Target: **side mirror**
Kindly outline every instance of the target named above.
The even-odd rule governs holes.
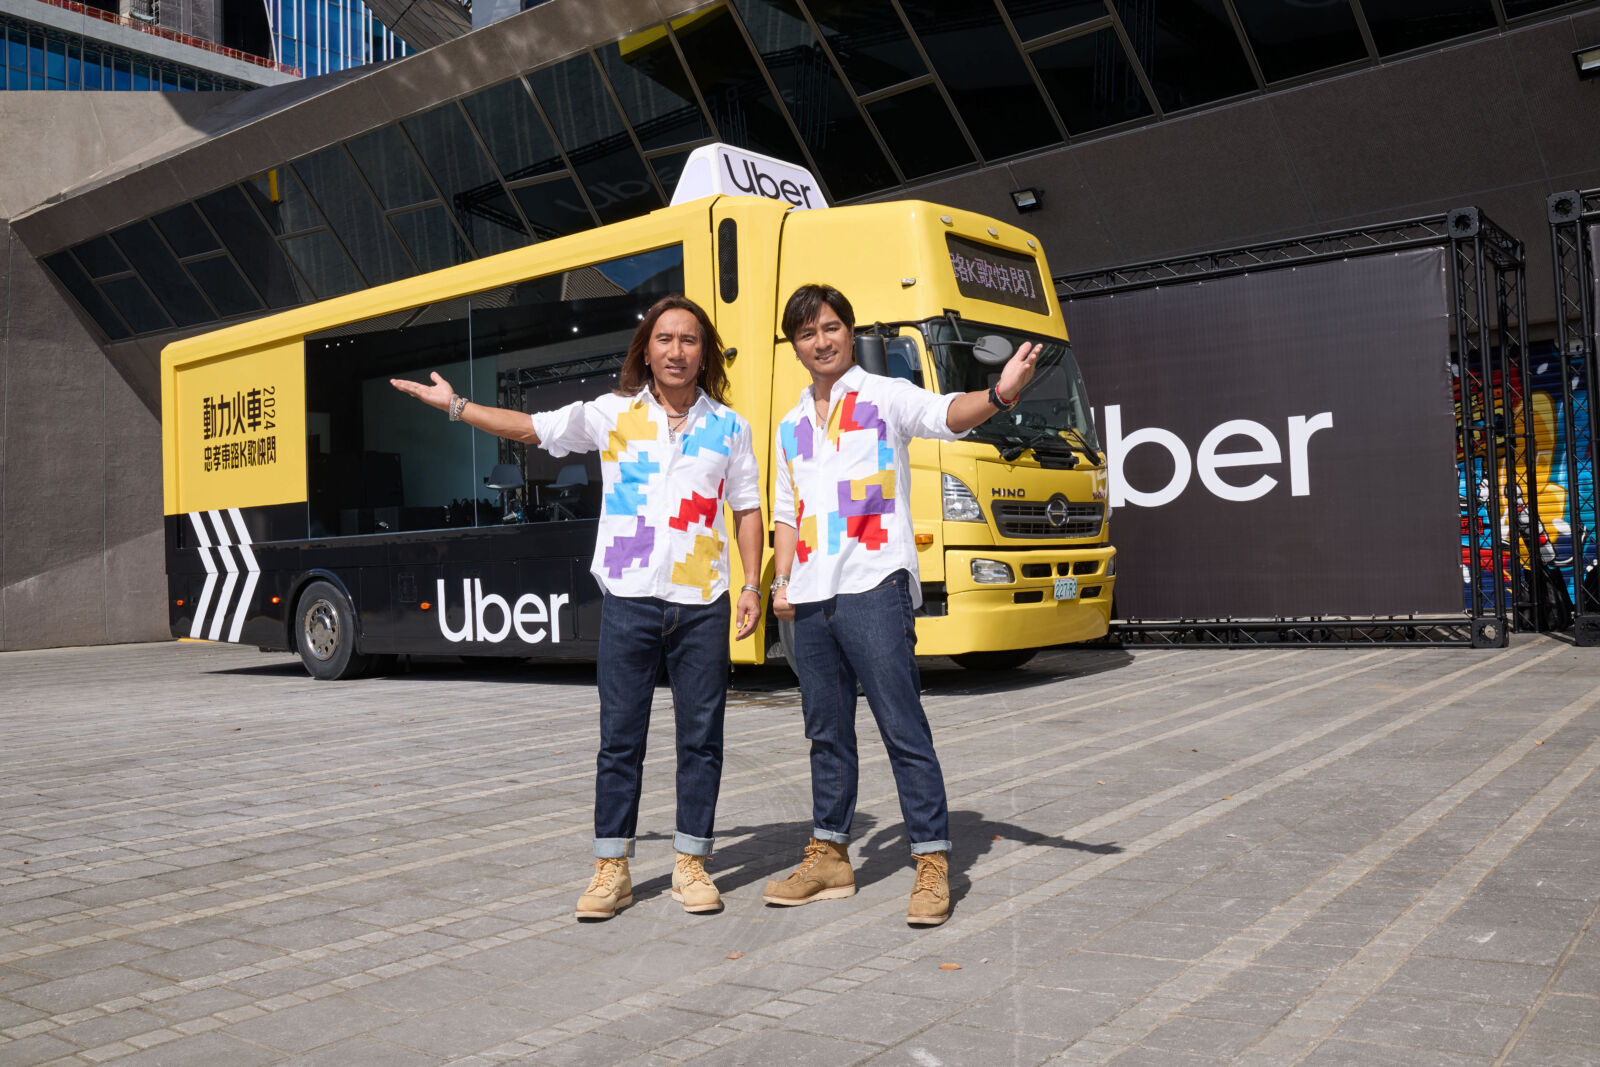
[[[870,374],[888,377],[888,360],[884,337],[875,332],[857,334],[854,339],[854,361]]]
[[[991,366],[999,366],[1009,361],[1015,351],[1012,345],[1003,337],[996,335],[981,335],[974,344],[973,351],[974,358],[980,363]]]

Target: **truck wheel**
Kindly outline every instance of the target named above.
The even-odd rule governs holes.
[[[997,671],[1010,670],[1022,666],[1034,658],[1038,649],[1022,649],[965,653],[951,656],[955,663],[966,669],[981,671]]]
[[[355,650],[356,618],[354,610],[347,598],[337,587],[327,581],[316,581],[307,586],[297,604],[295,633],[297,649],[308,672],[318,680],[338,680],[359,677],[368,665],[368,658]]]

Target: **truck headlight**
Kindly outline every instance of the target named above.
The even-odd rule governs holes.
[[[1011,584],[1015,579],[1010,565],[1002,561],[979,558],[971,559],[970,567],[973,581],[980,584]]]
[[[943,518],[947,521],[978,522],[984,521],[981,507],[972,491],[959,479],[947,473],[942,475],[943,495]]]
[[[1116,565],[1117,557],[1114,552],[1108,561],[1106,569],[1106,577],[1113,577],[1116,573]]]

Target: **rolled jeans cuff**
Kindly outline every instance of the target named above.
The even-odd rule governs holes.
[[[819,827],[813,827],[812,835],[815,839],[843,845],[848,845],[850,838],[848,833],[825,830]]]
[[[708,856],[712,854],[713,838],[701,838],[692,836],[676,830],[674,840],[674,847],[677,852],[697,856]]]
[[[595,838],[594,843],[594,854],[596,858],[615,858],[632,857],[634,853],[634,838]]]
[[[910,850],[914,855],[938,852],[949,852],[951,848],[951,843],[948,839],[917,843],[913,843]]]

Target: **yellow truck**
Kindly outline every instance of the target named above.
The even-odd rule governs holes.
[[[388,380],[440,371],[460,392],[484,403],[535,412],[609,390],[641,313],[666,292],[683,292],[709,310],[728,348],[731,405],[749,420],[770,502],[774,427],[809,380],[776,326],[786,295],[801,282],[826,281],[847,293],[858,311],[857,348],[863,366],[944,392],[985,388],[1020,342],[1043,343],[1037,374],[1015,411],[999,414],[959,441],[913,443],[912,503],[924,604],[918,617],[918,651],[980,668],[1018,664],[1045,646],[1096,639],[1107,633],[1115,574],[1105,466],[1042,251],[1029,233],[985,216],[915,200],[823,208],[805,172],[725,146],[707,146],[684,172],[706,183],[651,214],[276,314],[171,344],[162,354],[164,500],[172,633],[298,652],[313,676],[336,679],[382,668],[400,654],[595,659],[601,594],[588,570],[602,498],[597,456],[556,458],[447,421],[389,387]],[[731,645],[735,664],[761,663],[780,646],[771,617],[753,639]],[[769,585],[770,540],[757,585]],[[734,586],[746,580],[733,553]]]

